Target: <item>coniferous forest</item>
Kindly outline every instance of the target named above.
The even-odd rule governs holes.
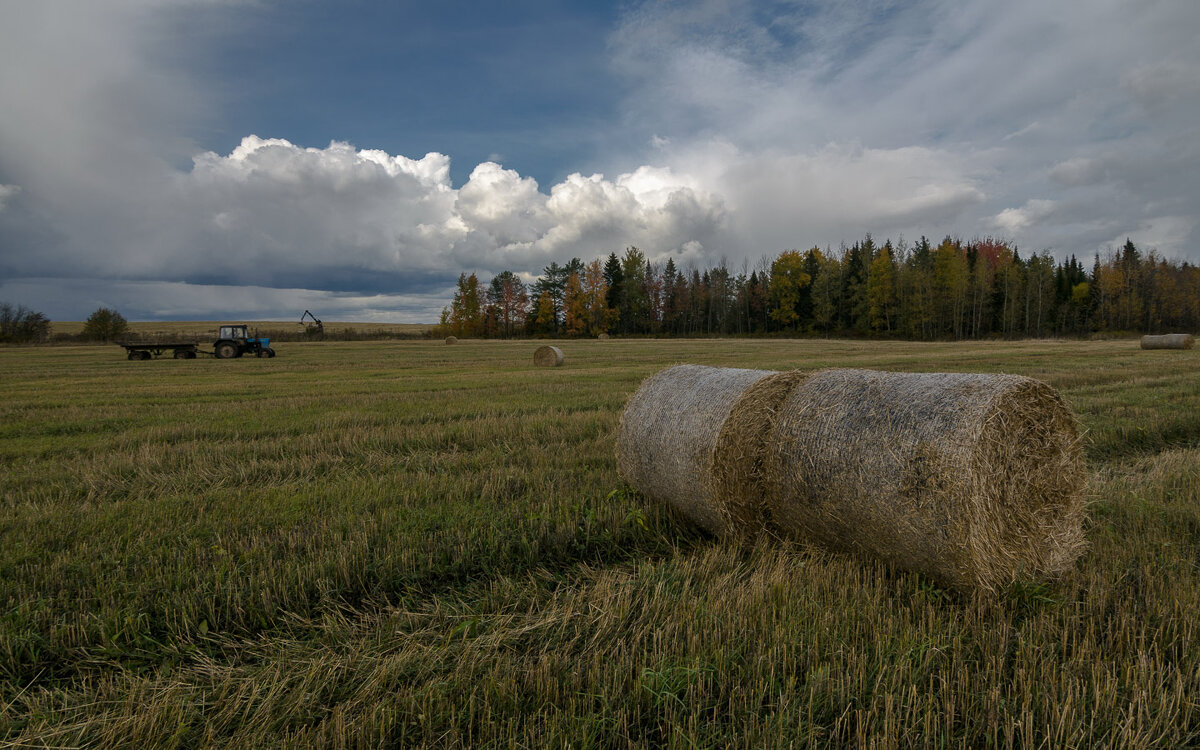
[[[639,335],[746,335],[755,334],[887,337],[924,340],[1002,337],[1075,337],[1098,333],[1192,332],[1200,328],[1200,267],[1140,250],[1130,239],[1118,250],[1096,255],[1087,264],[1073,257],[1059,262],[1047,252],[1022,257],[1015,245],[991,238],[968,242],[948,237],[935,246],[925,236],[915,243],[885,241],[880,245],[868,234],[862,241],[836,249],[787,250],[753,265],[678,268],[672,259],[655,266],[636,246],[586,263],[575,257],[564,265],[553,262],[530,285],[508,270],[481,284],[475,274],[461,274],[451,306],[443,311],[437,334],[473,337]]]

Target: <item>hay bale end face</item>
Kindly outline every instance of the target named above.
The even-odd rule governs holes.
[[[1195,344],[1194,336],[1190,334],[1164,334],[1162,335],[1147,335],[1142,337],[1140,343],[1141,349],[1192,349]]]
[[[564,361],[564,357],[563,353],[558,347],[546,345],[540,347],[535,351],[534,358],[535,365],[542,367],[554,367],[561,366]]]
[[[445,344],[450,345],[458,343],[458,339],[454,336],[447,336],[445,339]]]
[[[769,371],[680,365],[663,371],[647,379],[629,401],[621,417],[617,454],[619,472],[624,480],[654,500],[668,504],[705,529],[716,534],[729,534],[735,531],[734,513],[721,494],[716,463],[716,450],[721,431],[735,403],[756,382],[771,375]]]
[[[1075,418],[1052,387],[1026,377],[999,375],[886,373],[862,370],[828,370],[807,374],[681,366],[662,371],[646,381],[630,401],[622,418],[618,443],[618,465],[625,480],[656,501],[665,502],[714,533],[730,537],[765,523],[786,536],[881,559],[901,568],[920,571],[951,587],[992,589],[1019,578],[1055,575],[1068,569],[1082,549],[1084,468]]]

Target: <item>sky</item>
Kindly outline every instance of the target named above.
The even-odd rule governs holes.
[[[1022,250],[1090,260],[1130,240],[1167,258],[1200,263],[1200,7],[1196,0],[794,0],[647,0],[613,3],[525,0],[492,3],[265,0],[0,0],[0,301],[41,311],[53,320],[82,320],[99,307],[115,308],[130,320],[297,320],[306,308],[328,321],[436,322],[462,272],[489,277],[509,269],[532,281],[549,263],[595,259],[636,245],[655,263],[754,269],[783,250],[836,247],[863,239],[1000,238]]]

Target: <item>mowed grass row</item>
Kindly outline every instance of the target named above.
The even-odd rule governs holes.
[[[568,359],[562,369],[533,368],[534,342],[288,343],[276,359],[127,361],[118,347],[0,348],[0,462],[0,745],[440,746],[816,746],[869,742],[882,746],[1179,746],[1200,741],[1200,639],[1192,622],[1200,597],[1200,360],[1193,352],[1142,352],[1130,341],[943,344],[723,340],[559,342]],[[770,539],[741,548],[715,542],[619,484],[612,450],[622,405],[645,376],[677,362],[776,369],[850,366],[897,370],[1009,372],[1035,376],[1060,388],[1085,427],[1093,501],[1088,553],[1061,583],[1018,585],[997,598],[951,595],[915,575]]]

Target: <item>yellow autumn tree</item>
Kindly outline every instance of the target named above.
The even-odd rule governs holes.
[[[588,330],[588,299],[584,293],[578,273],[571,272],[565,282],[563,294],[564,324],[567,335],[572,336],[581,336]]]
[[[805,258],[798,250],[788,250],[781,253],[772,264],[769,289],[772,306],[771,317],[785,328],[794,327],[799,319],[798,305],[801,299],[801,291],[809,285],[812,279],[805,269]]]

